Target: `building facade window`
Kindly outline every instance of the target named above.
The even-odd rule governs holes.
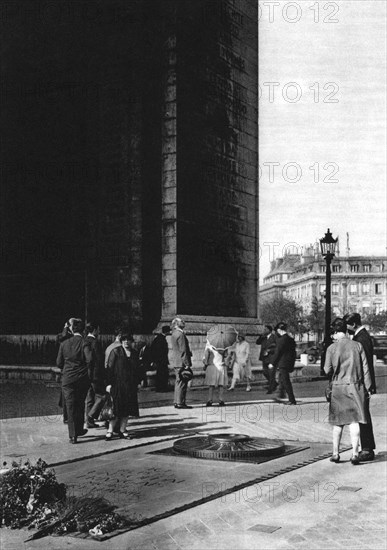
[[[326,285],[324,284],[320,284],[319,286],[319,290],[320,294],[325,294],[326,289]]]
[[[349,287],[349,292],[352,296],[353,295],[357,294],[357,285],[355,284],[350,284]]]
[[[321,272],[325,273],[326,271],[326,265],[320,265],[320,272]]]
[[[381,303],[378,303],[374,304],[374,310],[376,314],[378,314],[382,312],[382,305]]]
[[[332,267],[332,271],[337,273],[338,272],[342,271],[341,270],[341,266],[339,265],[333,265]]]
[[[354,273],[357,273],[359,270],[359,265],[355,264],[354,264],[350,266],[350,271]]]
[[[375,283],[375,294],[382,294],[382,284],[380,283]]]
[[[370,292],[370,287],[369,283],[363,283],[362,286],[362,293],[365,294],[369,294]]]
[[[334,295],[338,295],[339,293],[339,284],[335,283],[333,284],[332,285],[332,294]]]
[[[370,272],[371,270],[371,265],[369,264],[364,264],[363,267],[363,271],[366,272]]]

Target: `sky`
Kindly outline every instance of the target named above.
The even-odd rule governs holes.
[[[259,2],[259,74],[260,96],[259,104],[260,226],[260,281],[269,272],[270,260],[293,248],[298,250],[324,236],[328,227],[340,240],[340,253],[345,254],[347,231],[351,255],[387,255],[386,134],[386,1],[337,0],[333,2],[302,0]]]

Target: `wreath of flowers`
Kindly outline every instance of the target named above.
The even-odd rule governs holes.
[[[50,534],[62,535],[74,532],[89,532],[91,536],[98,538],[104,534],[121,528],[128,524],[126,519],[113,512],[114,506],[101,497],[86,496],[82,497],[68,496],[66,485],[57,481],[55,471],[49,467],[40,457],[34,465],[28,459],[24,464],[13,462],[11,468],[7,468],[7,463],[3,462],[3,467],[0,471],[0,525],[14,529],[19,528],[38,529],[29,540],[35,539]]]

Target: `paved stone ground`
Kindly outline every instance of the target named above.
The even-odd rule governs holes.
[[[60,386],[47,386],[42,383],[0,383],[0,419],[51,416],[61,415],[61,410],[58,406]],[[320,367],[315,365],[303,368],[303,373],[307,376],[295,380],[294,389],[296,397],[313,397],[324,394],[326,384],[325,380],[310,382],[310,378],[319,377]],[[139,402],[142,409],[156,407],[173,403],[173,391],[160,393],[155,392],[153,388],[139,389]],[[234,393],[225,392],[225,399],[231,401],[245,401],[266,399],[264,386],[255,383],[251,393],[246,393],[244,385],[239,385]],[[379,361],[376,368],[378,391],[382,393],[387,392],[387,366]],[[197,387],[189,391],[188,396],[191,404],[206,403],[208,391],[206,386],[202,387]]]
[[[51,549],[75,548],[117,550],[151,549],[156,550],[235,549],[361,548],[386,549],[386,461],[387,455],[386,394],[380,393],[371,399],[372,414],[377,442],[377,460],[354,467],[348,462],[351,452],[342,452],[342,462],[334,465],[325,459],[233,492],[138,529],[101,542],[71,537],[49,537],[24,544],[28,532],[1,529],[0,534],[0,550],[32,548]],[[330,443],[332,430],[326,421],[327,405],[320,396],[326,383],[297,384],[296,391],[300,404],[291,408],[266,400],[263,391],[248,394],[242,391],[232,393],[233,401],[224,409],[202,407],[207,392],[192,391],[191,395],[198,403],[192,410],[177,411],[170,406],[151,406],[141,411],[141,418],[131,423],[135,438],[127,443],[117,440],[107,443],[103,441],[103,430],[95,430],[85,444],[68,446],[65,426],[53,415],[37,422],[38,417],[8,418],[1,423],[2,454],[9,455],[45,456],[53,463],[75,460],[72,465],[59,467],[81,471],[82,457],[104,453],[107,445],[112,454],[102,455],[100,461],[128,456],[128,473],[134,472],[131,461],[135,456],[146,465],[151,444],[168,445],[166,439],[208,431],[245,433],[256,436]],[[167,483],[163,483],[165,472],[155,478],[149,498],[156,501],[166,495]],[[200,466],[185,459],[182,472],[187,476],[193,467],[200,470]],[[218,476],[215,471],[213,482],[221,488],[224,470],[220,461],[217,466],[223,474]],[[384,370],[378,377],[378,391],[386,391]],[[120,451],[123,444],[133,450]],[[348,443],[347,432],[342,444]],[[176,472],[171,462],[171,473]]]

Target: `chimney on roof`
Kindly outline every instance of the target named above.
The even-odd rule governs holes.
[[[315,260],[318,260],[319,258],[320,251],[319,246],[319,242],[316,237],[314,248],[314,256]]]
[[[347,231],[346,235],[347,239],[346,250],[346,255],[348,258],[350,254],[349,239],[349,234]]]
[[[303,247],[301,259],[301,264],[309,263],[310,259],[313,259],[313,245],[310,244],[310,245]]]

